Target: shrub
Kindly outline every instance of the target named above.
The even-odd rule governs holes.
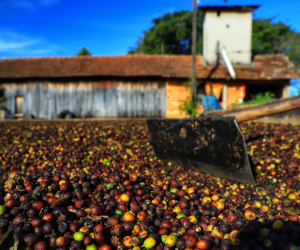
[[[186,100],[181,101],[181,103],[179,107],[180,110],[186,114],[191,117],[195,117],[199,114],[198,113],[196,108],[198,104],[198,102],[194,102],[190,99],[192,98],[189,98]]]
[[[268,92],[263,93],[259,93],[251,100],[240,103],[242,104],[239,105],[259,104],[265,103],[265,102],[269,101],[274,100],[276,99],[274,93],[270,92],[269,90]]]

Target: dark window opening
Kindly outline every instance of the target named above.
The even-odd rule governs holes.
[[[197,90],[197,94],[198,98],[201,102],[202,99],[202,96],[206,95],[205,88],[205,84],[203,83],[199,83],[201,84],[198,84]]]
[[[272,92],[275,96],[277,98],[281,98],[283,94],[283,86],[279,85],[270,85],[252,84],[254,85],[251,84],[247,85],[246,86],[246,95],[243,101],[246,101],[253,100],[257,94],[261,93]]]
[[[218,101],[221,102],[223,101],[223,90],[222,90],[219,98]]]

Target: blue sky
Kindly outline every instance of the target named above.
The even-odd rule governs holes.
[[[192,10],[192,0],[129,0],[125,1],[115,0],[91,0],[87,1],[71,0],[0,0],[0,58],[25,57],[68,56],[73,56],[84,46],[94,55],[123,55],[127,53],[130,47],[134,46],[143,33],[152,26],[151,20],[169,12],[184,10]],[[295,31],[300,32],[300,0],[227,0],[226,4],[223,0],[200,0],[200,5],[261,5],[254,13],[254,18],[274,18],[275,23],[280,21],[288,25]]]
[[[21,57],[60,56],[74,56],[84,45],[94,55],[122,55],[127,53],[130,47],[134,46],[143,32],[151,27],[151,20],[168,12],[183,10],[192,10],[192,0],[129,0],[125,1],[115,0],[92,0],[86,1],[68,0],[0,0],[0,58]],[[200,0],[200,5],[234,5],[238,4],[247,5],[257,4],[261,7],[254,12],[254,18],[270,18],[274,17],[276,22],[281,21],[290,26],[296,31],[300,33],[300,18],[299,14],[300,6],[300,0],[285,0],[283,5],[283,0],[227,0],[226,4],[223,0]]]

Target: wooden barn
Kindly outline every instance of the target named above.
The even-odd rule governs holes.
[[[192,58],[188,55],[126,55],[124,56],[98,57],[87,56],[73,57],[60,57],[13,59],[1,59],[0,64],[0,86],[4,86],[5,94],[6,118],[42,118],[46,119],[70,117],[181,117],[185,116],[179,109],[179,105],[191,95],[188,85],[192,70]],[[292,63],[285,56],[281,55],[256,55],[251,65],[239,65],[234,67],[236,74],[236,79],[232,80],[225,65],[205,66],[202,55],[197,57],[198,94],[200,102],[202,94],[214,94],[224,106],[224,99],[228,107],[239,102],[251,94],[258,92],[271,91],[279,98],[288,96],[289,81],[293,78],[299,78],[299,74]],[[226,97],[222,92],[226,85]]]

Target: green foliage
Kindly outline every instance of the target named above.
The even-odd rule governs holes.
[[[246,101],[241,103],[240,105],[258,104],[260,104],[264,103],[268,101],[274,100],[276,99],[274,93],[267,91],[269,92],[261,93],[257,94],[252,100]]]
[[[91,53],[85,48],[87,47],[82,47],[81,49],[76,56],[82,56],[91,55]]]
[[[192,12],[188,11],[178,11],[180,12],[168,13],[159,18],[152,19],[152,22],[154,26],[147,31],[145,31],[143,37],[141,37],[137,43],[136,47],[130,49],[129,54],[191,54],[191,48],[192,20]],[[203,13],[198,11],[198,22],[197,31],[198,35],[202,36],[202,22],[200,21],[203,17]],[[198,39],[197,49],[198,53],[202,53],[202,39]]]
[[[184,113],[190,117],[194,117],[198,116],[197,108],[198,104],[198,102],[196,101],[192,101],[192,100],[191,96],[188,96],[186,100],[181,101],[181,103],[179,107],[179,110]],[[192,83],[189,78],[189,81],[184,82],[183,85],[184,86],[189,89],[191,88],[192,84]]]
[[[294,32],[287,26],[280,22],[276,24],[272,24],[272,19],[257,19],[253,21],[252,49],[254,54],[268,54],[281,53],[286,51],[287,49],[285,37],[291,36]]]
[[[188,11],[178,11],[180,12],[167,13],[161,17],[153,19],[152,22],[153,26],[140,37],[135,47],[130,49],[129,54],[191,54],[191,44],[192,22],[192,12]],[[276,23],[273,23],[273,19],[253,19],[252,46],[252,55],[263,54],[269,54],[282,53],[286,54],[295,65],[300,69],[300,33],[296,33],[288,26],[280,22]],[[198,36],[197,47],[197,53],[201,55],[203,44],[203,26],[202,22],[204,14],[199,11],[198,13],[197,32]]]
[[[199,102],[193,102],[190,97],[186,100],[181,101],[181,103],[179,107],[180,111],[184,112],[186,114],[191,117],[196,117],[198,115],[197,108],[196,110],[198,103]]]
[[[276,23],[272,23],[273,19],[256,19],[253,21],[252,44],[252,51],[253,55],[260,54],[271,54],[282,53],[286,54],[295,65],[300,69],[300,33],[293,32],[290,27],[280,22]]]

